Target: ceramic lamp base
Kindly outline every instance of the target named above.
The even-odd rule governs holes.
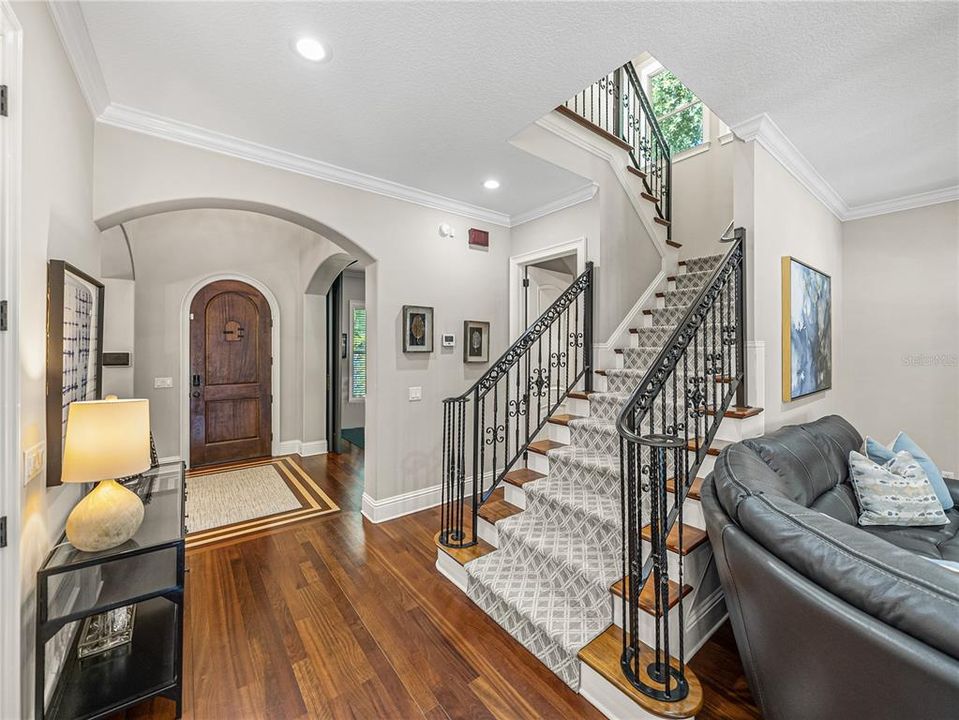
[[[127,541],[136,533],[142,522],[144,515],[144,508],[141,500],[137,495],[113,480],[103,480],[78,503],[69,516],[66,525],[67,540],[77,549],[88,552],[101,551],[115,547]]]

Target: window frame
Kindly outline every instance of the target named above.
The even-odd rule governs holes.
[[[362,354],[366,360],[366,364],[364,382],[364,395],[358,397],[354,395],[353,377],[354,373],[354,359],[357,355],[354,345],[354,313],[356,309],[362,309],[365,314],[366,308],[365,301],[355,300],[349,300],[349,344],[348,403],[365,403],[366,396],[368,391],[368,314],[367,317],[367,331],[366,343],[367,349]]]
[[[710,148],[712,138],[710,133],[712,114],[702,99],[694,95],[696,100],[681,105],[661,117],[656,117],[657,123],[661,124],[663,120],[667,119],[697,104],[701,104],[703,109],[702,118],[702,141],[696,145],[690,147],[671,155],[671,161],[676,162],[706,151]],[[651,57],[639,67],[640,81],[644,91],[652,104],[652,81],[654,77],[667,69],[659,62]]]

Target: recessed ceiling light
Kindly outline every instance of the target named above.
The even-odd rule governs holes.
[[[487,179],[483,184],[486,189],[493,190],[500,188],[500,182],[495,179]]]
[[[303,57],[311,61],[319,62],[327,58],[327,52],[323,45],[315,38],[307,37],[303,37],[296,41],[295,46],[298,53]]]

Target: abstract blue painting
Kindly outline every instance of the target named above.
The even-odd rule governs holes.
[[[783,400],[789,401],[831,388],[832,378],[831,315],[831,277],[791,257],[783,257],[782,261],[783,289]]]

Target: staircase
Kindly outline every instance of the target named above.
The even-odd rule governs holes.
[[[500,388],[505,400],[514,381],[508,368],[517,367],[513,394],[516,419],[547,416],[499,463],[492,459],[495,482],[487,483],[484,458],[470,458],[470,437],[486,454],[500,442],[498,426],[486,419],[487,400],[475,404],[471,414],[464,406],[471,392],[447,401],[444,423],[445,480],[444,525],[437,537],[437,568],[464,590],[474,602],[573,689],[580,692],[610,717],[692,717],[702,705],[702,685],[684,663],[726,616],[698,499],[702,480],[724,443],[718,437],[720,423],[747,423],[762,410],[746,407],[743,319],[743,235],[738,231],[727,252],[681,261],[630,334],[629,346],[616,349],[614,366],[593,371],[590,343],[585,343],[582,380],[543,395],[543,364],[529,369],[531,344],[522,338],[478,385]],[[636,166],[662,226],[669,229],[668,151]],[[468,467],[489,491],[469,492]],[[629,75],[626,69],[608,86],[622,88]],[[637,131],[636,149],[656,133]],[[583,336],[590,335],[591,311],[583,316]],[[562,369],[562,342],[554,369]],[[735,427],[729,433],[735,440],[745,430]],[[619,127],[637,127],[632,117]],[[543,317],[532,328],[542,332]]]

